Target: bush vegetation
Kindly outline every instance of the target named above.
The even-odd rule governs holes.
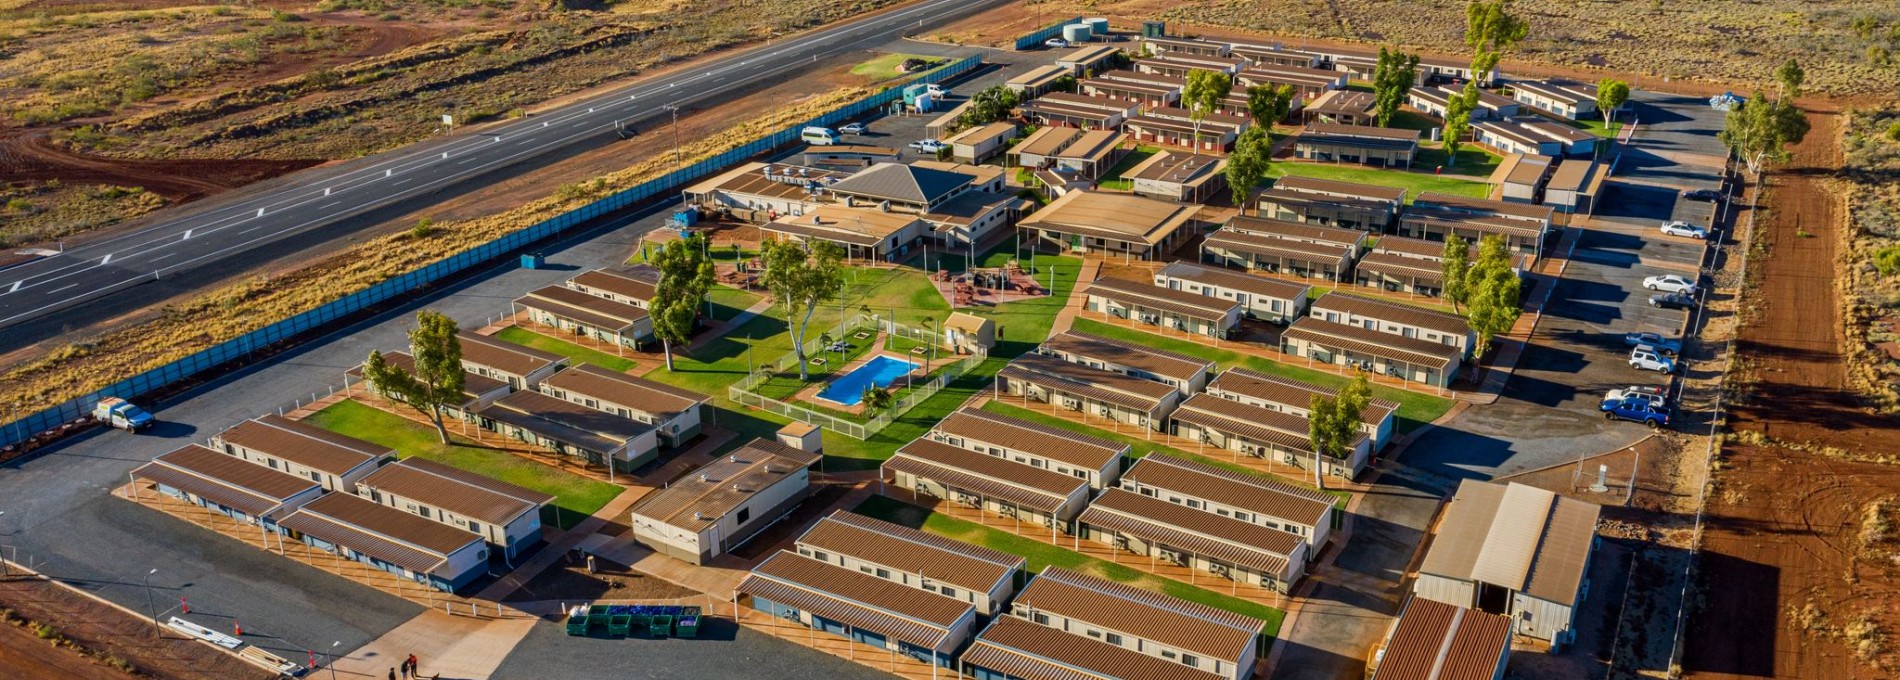
[[[1880,108],[1850,111],[1845,118],[1843,185],[1846,189],[1849,223],[1843,237],[1848,281],[1842,286],[1850,379],[1865,396],[1885,411],[1900,408],[1900,394],[1894,386],[1900,379],[1900,362],[1893,361],[1877,344],[1900,341],[1900,141],[1891,132],[1900,126],[1900,106],[1890,104]]]

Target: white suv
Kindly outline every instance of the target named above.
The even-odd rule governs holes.
[[[1649,346],[1638,346],[1632,350],[1629,359],[1630,366],[1643,370],[1649,370],[1661,373],[1674,373],[1677,363],[1672,359],[1661,355]]]
[[[1654,291],[1678,293],[1693,296],[1698,292],[1695,282],[1681,275],[1675,274],[1664,274],[1645,278],[1643,284],[1645,288]]]

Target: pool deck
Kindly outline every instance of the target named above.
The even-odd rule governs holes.
[[[921,378],[924,374],[924,366],[918,363],[916,359],[902,353],[884,349],[879,349],[867,353],[838,368],[829,379],[812,383],[794,395],[793,401],[802,401],[815,403],[830,409],[840,411],[854,415],[862,415],[864,410],[862,404],[847,405],[817,396],[836,379],[848,375],[878,357],[882,356],[917,365],[911,372],[912,378]],[[881,332],[871,341],[878,347],[882,347],[886,340],[886,334]]]

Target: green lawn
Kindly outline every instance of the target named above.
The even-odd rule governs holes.
[[[712,321],[719,322],[730,320],[753,305],[764,299],[760,294],[724,285],[715,284],[709,291],[708,298],[711,303],[710,317]]]
[[[1436,175],[1429,171],[1411,171],[1375,168],[1357,164],[1298,162],[1275,162],[1269,167],[1269,179],[1291,175],[1407,189],[1407,204],[1420,193],[1428,191],[1478,198],[1487,197],[1491,191],[1488,183],[1450,174]],[[1421,149],[1419,167],[1425,167],[1424,154],[1425,149]]]
[[[1396,112],[1386,127],[1427,131],[1439,128],[1441,125],[1431,118],[1423,114],[1412,111],[1401,110]]]
[[[1276,637],[1284,617],[1282,610],[1085,555],[1069,550],[937,513],[887,497],[874,495],[855,508],[854,512],[1023,557],[1029,572],[1038,573],[1050,566],[1057,566],[1267,621],[1263,632],[1267,646]]]
[[[1441,143],[1434,142],[1421,145],[1413,165],[1424,173],[1436,172],[1443,165],[1443,176],[1461,176],[1474,179],[1478,182],[1486,182],[1502,161],[1503,157],[1468,143],[1458,151],[1456,163],[1449,163],[1449,157]]]
[[[625,373],[637,367],[637,363],[621,357],[578,345],[571,342],[518,326],[512,326],[504,329],[494,335],[499,339],[568,357],[572,361],[592,364],[604,368]]]
[[[909,59],[916,59],[928,61],[944,61],[940,58],[900,53],[893,53],[880,56],[857,64],[849,71],[853,75],[869,78],[874,82],[893,79],[908,76],[912,74],[898,72],[897,68],[905,61]]]
[[[1180,339],[1160,336],[1084,318],[1077,318],[1072,330],[1091,333],[1214,361],[1222,371],[1238,366],[1263,373],[1299,380],[1327,387],[1337,388],[1347,383],[1350,379],[1339,374],[1303,367]],[[1409,432],[1442,416],[1454,404],[1451,399],[1376,384],[1371,387],[1375,397],[1396,402],[1400,405],[1395,426],[1398,434]]]
[[[1160,151],[1159,147],[1147,146],[1138,146],[1128,153],[1105,173],[1098,182],[1098,187],[1105,189],[1122,190],[1132,189],[1132,180],[1122,179],[1123,175],[1137,165]]]
[[[442,445],[432,428],[351,400],[344,400],[311,415],[306,422],[346,435],[395,449],[400,457],[421,457],[495,479],[553,495],[556,499],[543,512],[543,522],[567,530],[593,513],[625,490],[619,486],[579,476],[527,460],[510,453],[458,443]]]

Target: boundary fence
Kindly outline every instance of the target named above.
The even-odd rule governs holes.
[[[798,141],[802,128],[812,125],[828,126],[886,107],[901,96],[901,87],[893,87],[768,135],[564,213],[274,323],[0,426],[0,447],[20,444],[84,418],[101,399],[110,396],[130,399],[145,396],[275,348],[303,334],[346,319],[359,312],[498,259],[597,218],[667,194],[691,182],[768,151]],[[967,73],[983,61],[979,55],[949,63],[905,83],[941,81]]]
[[[728,398],[737,403],[810,424],[860,440],[865,440],[879,432],[915,407],[939,393],[953,381],[968,373],[989,357],[981,352],[942,364],[929,379],[900,394],[890,408],[879,414],[863,421],[833,415],[765,396],[752,391],[779,373],[794,370],[797,364],[796,353],[789,353],[758,368],[741,380],[728,388]],[[897,324],[892,320],[859,314],[847,321],[843,321],[829,331],[833,337],[845,337],[849,330],[868,326],[891,335],[915,340],[919,332],[914,328]]]
[[[1059,21],[1046,27],[1019,37],[1015,40],[1013,49],[1019,51],[1033,48],[1040,45],[1048,39],[1059,36],[1064,26],[1082,21],[1083,17],[1078,15],[1067,20]]]

